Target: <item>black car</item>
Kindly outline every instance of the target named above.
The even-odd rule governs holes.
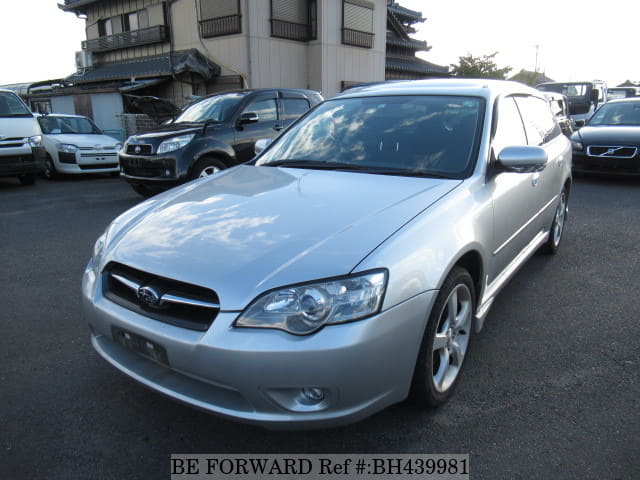
[[[586,125],[572,135],[573,157],[573,170],[577,173],[616,174],[640,176],[640,98],[630,98],[607,102],[589,119]]]
[[[254,143],[261,138],[273,138],[296,119],[323,100],[320,94],[314,91],[298,89],[255,89],[229,92],[205,97],[185,108],[174,120],[152,132],[133,136],[128,139],[119,155],[120,164],[123,175],[136,192],[146,196],[198,177],[208,176],[221,170],[249,160],[254,157]]]

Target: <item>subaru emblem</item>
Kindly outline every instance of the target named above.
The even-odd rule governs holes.
[[[158,294],[152,287],[148,286],[140,286],[137,292],[137,296],[140,301],[148,306],[153,306],[157,304],[160,298]]]

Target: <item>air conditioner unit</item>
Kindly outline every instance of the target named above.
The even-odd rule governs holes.
[[[75,58],[76,68],[81,69],[90,67],[93,65],[92,52],[86,50],[82,50],[75,53]]]

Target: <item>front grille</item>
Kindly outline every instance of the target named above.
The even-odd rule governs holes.
[[[587,147],[587,153],[589,156],[605,158],[630,158],[634,157],[637,153],[637,147],[629,146],[606,146],[592,145]]]
[[[78,147],[80,151],[81,150],[87,151],[104,150],[115,150],[115,146],[105,146],[97,148],[93,147]]]
[[[125,158],[120,158],[120,164],[125,174],[138,177],[147,177],[151,178],[156,177],[171,178],[175,176],[175,167],[173,161],[166,159]]]
[[[110,300],[132,311],[159,321],[184,328],[201,331],[207,330],[219,312],[219,300],[215,292],[207,288],[155,275],[117,263],[112,262],[105,269],[103,273],[103,295]]]
[[[106,164],[92,164],[88,165],[84,164],[79,164],[80,169],[83,170],[96,170],[101,169],[116,168],[118,167],[118,163],[110,163]]]
[[[152,155],[153,151],[152,145],[146,144],[140,144],[136,145],[127,145],[126,153],[134,155]]]
[[[14,148],[21,147],[27,142],[27,138],[14,137],[10,137],[12,138],[6,138],[1,140],[0,143],[0,148]]]
[[[18,155],[16,156],[0,156],[0,165],[4,164],[31,163],[35,163],[35,159],[34,159],[33,155]]]
[[[81,153],[81,157],[83,158],[98,157],[116,157],[118,153],[114,152],[105,152],[99,153],[101,152],[96,152],[94,153]]]

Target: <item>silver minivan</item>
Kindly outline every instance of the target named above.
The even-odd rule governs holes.
[[[523,263],[539,249],[555,254],[562,239],[571,184],[571,149],[541,92],[514,82],[448,79],[382,84],[352,89],[315,107],[282,134],[252,161],[153,197],[116,218],[97,241],[82,282],[83,304],[94,348],[114,367],[157,392],[211,413],[274,428],[326,427],[356,421],[412,395],[426,407],[440,406],[453,392],[474,334],[480,331],[497,294]]]

